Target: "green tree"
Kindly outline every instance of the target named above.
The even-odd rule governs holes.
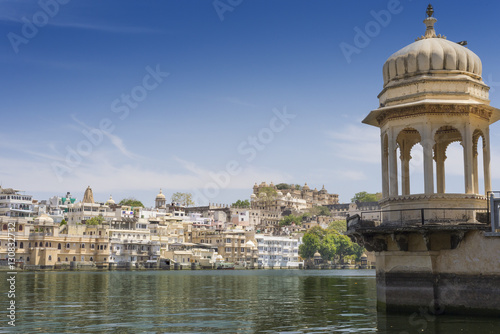
[[[309,211],[312,215],[319,216],[330,216],[331,214],[331,213],[328,207],[324,206],[313,206]]]
[[[104,221],[104,217],[100,215],[99,216],[93,217],[86,221],[86,225],[99,225],[103,223]]]
[[[382,198],[382,194],[380,193],[369,193],[365,191],[363,191],[355,194],[353,198],[351,200],[353,203],[357,201],[362,202],[374,202],[379,200]]]
[[[185,206],[190,206],[195,204],[193,200],[192,195],[191,193],[187,193],[177,192],[172,195],[171,200],[174,203],[179,203]]]
[[[130,198],[125,198],[120,201],[119,204],[120,205],[124,206],[139,207],[144,207],[144,206],[141,201],[138,200],[132,197],[128,197]]]
[[[336,255],[337,255],[340,261],[342,264],[344,260],[344,256],[348,255],[352,255],[354,253],[352,241],[346,236],[341,234],[337,234],[335,243],[337,247],[336,251]]]
[[[335,258],[337,250],[335,234],[329,233],[328,232],[321,242],[319,251],[322,256],[323,259],[328,261],[336,259]]]
[[[362,247],[354,243],[346,236],[340,233],[335,229],[330,227],[326,230],[318,226],[315,226],[306,233],[303,238],[303,243],[299,248],[299,253],[302,248],[304,256],[301,252],[302,258],[312,257],[316,251],[319,251],[324,260],[332,260],[337,259],[342,263],[347,256],[352,256],[359,260],[365,249]]]
[[[249,200],[238,200],[230,206],[238,208],[250,208],[250,204]]]
[[[67,225],[67,221],[64,219],[62,219],[61,223],[60,221],[60,226]]]
[[[280,183],[276,185],[276,188],[279,190],[291,189],[293,185],[288,184],[284,183]]]
[[[304,259],[313,257],[315,252],[318,251],[321,245],[321,241],[319,237],[313,234],[307,233],[303,236],[302,242],[303,242],[299,247],[299,255]]]
[[[304,215],[295,215],[291,214],[282,218],[279,222],[279,226],[288,226],[294,223],[297,225],[301,225],[304,217]]]
[[[332,230],[336,231],[340,233],[345,232],[347,229],[345,220],[337,220],[339,221],[334,221],[329,224],[328,229],[328,230]]]
[[[361,259],[361,257],[365,251],[365,248],[356,243],[352,243],[352,248],[353,256],[355,256],[355,260],[358,261],[362,260]]]

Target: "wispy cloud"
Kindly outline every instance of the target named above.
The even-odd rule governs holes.
[[[339,131],[330,131],[326,133],[329,144],[333,149],[333,155],[342,160],[356,161],[365,163],[376,164],[380,163],[380,137],[378,129],[362,126],[349,125]]]
[[[129,151],[126,147],[123,141],[123,139],[116,135],[108,132],[99,130],[99,131],[107,137],[113,145],[120,152],[125,156],[131,159],[132,159],[136,160],[141,158],[141,157]],[[76,115],[72,114],[71,118],[82,127],[83,127],[89,131],[96,130],[77,118]],[[76,130],[80,133],[81,129],[77,127],[72,128]]]

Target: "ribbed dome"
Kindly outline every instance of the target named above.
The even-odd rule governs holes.
[[[415,75],[433,73],[430,71],[437,70],[456,71],[467,72],[477,79],[481,78],[482,70],[482,64],[480,58],[474,53],[468,49],[456,43],[447,40],[443,38],[430,38],[417,41],[396,52],[388,58],[383,67],[384,85],[391,81]]]
[[[465,47],[457,43],[446,40],[446,37],[436,34],[434,30],[434,25],[437,20],[430,16],[423,21],[427,27],[426,33],[415,42],[403,48],[392,55],[388,58],[383,67],[384,87],[391,81],[423,74],[431,74],[435,73],[444,74],[466,74],[476,79],[480,79],[482,72],[482,66],[480,58],[474,53]]]

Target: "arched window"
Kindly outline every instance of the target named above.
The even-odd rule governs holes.
[[[23,249],[24,247],[24,246],[23,242],[20,242],[20,247],[19,248]]]
[[[57,261],[60,262],[60,257],[59,258],[58,256]]]
[[[90,257],[90,261],[93,261],[93,257]]]
[[[65,259],[66,263],[68,260],[67,256]]]
[[[28,263],[30,260],[30,258],[28,256],[26,260]]]
[[[76,261],[76,257],[74,255],[73,260],[74,261]]]
[[[49,255],[48,260],[51,261],[52,259],[51,255]]]
[[[38,247],[38,243],[36,241],[35,243],[35,247]]]
[[[61,247],[61,243],[58,244],[58,249],[61,249],[62,245]]]
[[[23,225],[19,225],[19,231],[23,231]]]
[[[49,245],[47,241],[45,244],[45,247],[49,247]]]

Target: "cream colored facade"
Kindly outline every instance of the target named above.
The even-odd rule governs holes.
[[[109,240],[107,235],[77,235],[59,234],[59,228],[58,224],[54,224],[51,218],[47,216],[40,216],[33,222],[22,219],[4,218],[0,218],[0,224],[2,227],[2,232],[0,235],[0,258],[6,258],[9,235],[3,228],[12,222],[15,227],[14,233],[16,245],[15,257],[21,266],[28,267],[53,268],[56,266],[69,265],[71,261],[102,263],[109,261]]]

